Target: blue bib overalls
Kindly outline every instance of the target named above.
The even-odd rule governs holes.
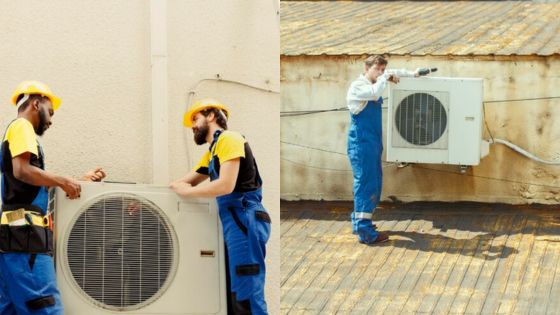
[[[217,197],[227,255],[227,266],[230,279],[230,286],[233,314],[267,314],[267,307],[264,296],[266,244],[270,235],[270,217],[262,205],[262,192],[259,188],[253,191],[245,192],[233,192],[229,194]],[[208,171],[211,180],[216,180],[219,176],[214,165],[214,153],[212,149],[217,141],[220,133],[217,133],[211,146],[212,156]],[[258,183],[262,182],[257,169]]]
[[[382,136],[382,107],[383,100],[381,97],[376,101],[369,101],[363,110],[359,113],[355,115],[351,114],[351,121],[349,129],[348,142],[348,155],[353,172],[354,182],[353,186],[354,198],[354,210],[352,214],[352,219],[353,233],[357,233],[360,241],[371,243],[377,238],[378,232],[373,228],[372,219],[372,215],[376,207],[380,200],[382,187],[382,165],[381,158],[383,149]]]

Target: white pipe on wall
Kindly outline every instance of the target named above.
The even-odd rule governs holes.
[[[167,80],[168,76],[167,65],[167,0],[150,0],[150,7],[151,49],[151,85],[152,117],[152,183],[160,185],[166,185],[169,181],[169,159],[168,146],[169,142],[168,125],[168,84]]]

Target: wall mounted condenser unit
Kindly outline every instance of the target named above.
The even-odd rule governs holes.
[[[434,163],[464,165],[478,165],[481,158],[488,154],[489,144],[482,139],[483,107],[483,80],[478,78],[461,78],[421,77],[419,78],[402,78],[399,84],[391,84],[389,94],[387,128],[387,161],[413,163]]]
[[[63,190],[57,188],[52,195],[50,207],[55,207],[55,238],[57,279],[66,314],[195,314],[227,314],[226,306],[223,240],[215,201],[206,199],[181,199],[167,187],[135,184],[93,183],[82,183],[81,199],[69,200]]]

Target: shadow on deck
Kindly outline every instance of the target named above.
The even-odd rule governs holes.
[[[434,314],[515,314],[521,313],[542,314],[559,312],[560,276],[556,277],[560,247],[560,213],[552,206],[516,206],[500,204],[461,203],[434,203],[384,204],[375,212],[374,219],[380,230],[389,232],[390,242],[369,246],[359,244],[351,233],[349,218],[352,207],[351,202],[281,202],[281,257],[282,313],[327,313]]]

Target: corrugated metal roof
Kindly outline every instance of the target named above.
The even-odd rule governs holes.
[[[281,55],[355,55],[381,53],[396,55],[537,55],[547,56],[560,53],[560,3],[541,3],[510,1],[500,2],[366,2],[332,1],[327,2],[306,1],[302,2],[281,2]]]

